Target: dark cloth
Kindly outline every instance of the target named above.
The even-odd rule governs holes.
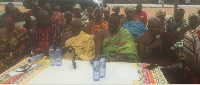
[[[160,38],[162,41],[162,45],[159,49],[159,47],[152,50],[152,54],[151,52],[145,59],[140,59],[143,61],[141,62],[150,63],[157,64],[161,66],[169,66],[174,64],[175,62],[176,60],[177,62],[176,52],[171,50],[172,45],[176,42],[176,38],[171,34],[167,32],[163,32],[160,36]],[[151,41],[150,45],[155,41],[154,39],[153,41]],[[161,52],[160,50],[161,47]]]

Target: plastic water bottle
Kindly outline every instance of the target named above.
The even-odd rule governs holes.
[[[39,60],[43,59],[44,55],[45,54],[37,54],[37,55],[30,57],[28,60],[29,63],[32,63]]]
[[[106,69],[106,60],[104,55],[101,55],[100,64],[100,78],[104,78],[105,77]]]
[[[93,63],[93,80],[95,81],[99,81],[100,79],[100,67],[99,63],[100,65],[98,58],[96,57]]]
[[[55,51],[55,58],[56,66],[61,66],[62,64],[62,60],[61,51],[58,46]]]
[[[55,64],[55,56],[53,46],[50,46],[49,51],[49,58],[50,66],[54,66]]]

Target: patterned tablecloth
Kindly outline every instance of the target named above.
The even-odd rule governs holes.
[[[12,76],[9,75],[10,73],[16,71],[16,69],[17,69],[25,65],[32,65],[28,62],[28,58],[24,60],[12,67],[6,71],[4,73],[0,74],[0,84],[26,84],[26,83],[40,72],[43,70],[41,69],[35,69],[33,68],[23,73],[22,73]],[[154,70],[148,70],[143,67],[149,66],[147,65],[149,64],[141,63],[131,63],[134,68],[135,66],[138,70],[138,73],[140,78],[139,82],[138,80],[134,80],[133,83],[134,84],[168,84],[168,83],[164,76],[162,72],[159,68],[155,68]]]

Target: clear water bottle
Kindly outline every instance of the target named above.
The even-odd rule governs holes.
[[[32,63],[39,60],[43,59],[44,55],[45,54],[37,54],[37,55],[30,57],[28,60],[29,63]]]
[[[55,58],[56,66],[61,66],[62,64],[62,60],[61,51],[58,46],[55,51]]]
[[[49,58],[50,66],[54,66],[55,64],[55,53],[53,52],[55,52],[52,45],[51,47],[50,45],[49,52]]]
[[[104,55],[101,55],[100,64],[100,78],[104,78],[105,77],[106,69],[106,60]]]
[[[99,81],[100,79],[100,67],[99,63],[100,65],[98,58],[96,57],[93,63],[93,80],[95,81]]]

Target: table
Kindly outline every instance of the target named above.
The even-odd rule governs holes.
[[[61,66],[51,66],[48,68],[41,70],[37,70],[33,69],[24,73],[15,76],[19,76],[17,77],[11,77],[5,78],[5,75],[18,67],[27,63],[28,63],[26,58],[25,60],[24,60],[8,70],[1,74],[0,75],[0,79],[3,81],[0,81],[0,83],[5,84],[51,84],[97,84],[131,84],[129,85],[136,84],[168,84],[168,83],[163,75],[161,70],[158,68],[157,68],[153,70],[147,70],[143,68],[149,64],[141,63],[132,63],[112,62],[107,62],[106,72],[106,76],[105,78],[101,78],[100,81],[93,81],[93,69],[89,61],[76,61],[77,65],[77,69],[73,69],[72,62],[68,60],[63,60],[63,65]],[[117,68],[119,71],[119,68],[135,68],[139,76],[139,80],[123,79],[116,75],[117,71]],[[131,73],[133,71],[132,69]]]

